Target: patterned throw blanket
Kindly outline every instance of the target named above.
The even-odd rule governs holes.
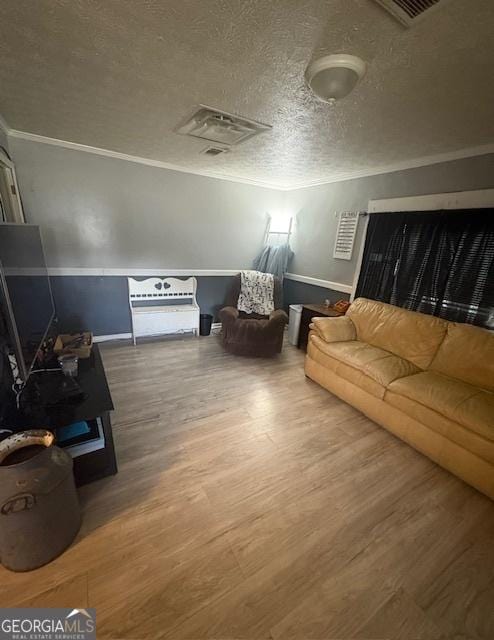
[[[268,274],[257,271],[249,270],[247,271],[241,271],[241,289],[237,305],[238,310],[248,314],[255,313],[261,315],[269,315],[274,309],[274,297],[273,293],[274,287],[274,279],[272,274]]]

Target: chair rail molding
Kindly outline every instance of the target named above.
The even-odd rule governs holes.
[[[238,274],[242,269],[175,269],[167,269],[162,267],[154,268],[129,268],[83,267],[48,267],[48,276],[119,276],[130,277],[134,276],[139,277],[143,276],[150,277],[195,276],[202,277],[207,276],[226,277]]]
[[[230,277],[238,274],[243,269],[185,269],[145,268],[120,268],[92,267],[47,267],[48,275],[53,277],[106,276],[139,277],[158,277],[162,278],[175,276],[182,277],[188,276],[205,277]],[[353,285],[291,273],[286,273],[284,278],[291,280],[336,291],[344,293],[351,293]]]
[[[290,273],[286,273],[285,276],[286,279],[295,281],[336,291],[344,293],[352,293],[352,285],[316,278],[297,274]]]

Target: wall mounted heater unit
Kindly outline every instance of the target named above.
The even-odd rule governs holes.
[[[268,125],[214,109],[204,105],[200,105],[193,115],[186,122],[179,126],[176,132],[183,135],[187,135],[225,145],[236,145],[258,134],[271,129],[272,127]]]
[[[401,23],[407,27],[410,27],[422,19],[430,14],[432,10],[442,7],[451,0],[374,0],[390,13]]]

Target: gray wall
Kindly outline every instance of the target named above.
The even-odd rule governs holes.
[[[344,210],[366,210],[369,199],[416,195],[494,187],[494,154],[425,167],[285,192],[161,169],[58,147],[11,138],[10,150],[15,162],[26,215],[29,221],[42,225],[48,264],[53,267],[83,267],[181,269],[248,269],[261,246],[268,213],[284,210],[291,213],[296,220],[292,242],[295,256],[289,268],[292,273],[348,284],[352,283],[363,224],[359,224],[359,231],[352,261],[334,260],[332,256],[337,220],[335,213]]]
[[[328,299],[333,304],[338,301],[343,299],[348,300],[350,295],[326,288],[290,280],[285,278],[283,287],[284,301],[284,305],[287,309],[291,304],[298,304],[302,303],[309,304],[321,304]]]
[[[74,332],[82,330],[90,330],[96,335],[111,335],[131,332],[131,323],[128,299],[127,278],[116,276],[56,276],[51,278],[52,290],[58,317],[58,331],[63,332]],[[202,313],[211,313],[217,321],[217,314],[222,305],[232,281],[231,277],[198,277],[197,299]]]
[[[226,270],[249,268],[262,245],[268,214],[278,211],[284,194],[275,190],[177,172],[58,147],[10,138],[10,150],[14,159],[27,221],[41,225],[48,267],[119,268],[146,268],[159,270],[161,276],[166,269]],[[62,332],[88,328],[98,335],[126,333],[130,330],[126,277],[62,276],[52,277],[54,298]],[[197,297],[202,312],[216,315],[223,303],[231,277],[198,277]]]
[[[494,188],[494,154],[479,157],[432,165],[425,167],[297,190],[288,193],[287,205],[296,217],[296,225],[293,243],[295,255],[289,270],[293,273],[351,285],[353,280],[363,226],[360,222],[352,261],[333,259],[333,248],[337,225],[336,212],[347,210],[367,210],[368,200],[458,191]]]
[[[48,265],[52,267],[183,269],[234,269],[249,268],[262,243],[268,213],[283,211],[296,217],[292,246],[296,254],[288,270],[293,273],[352,285],[362,229],[360,224],[353,261],[334,260],[332,256],[337,220],[334,213],[343,210],[366,210],[370,199],[385,198],[494,187],[494,155],[485,156],[286,192],[197,176],[12,138],[9,145],[16,167],[26,214],[29,222],[40,224],[43,230]],[[129,332],[130,326],[127,299],[126,279],[121,277],[58,276],[53,278],[55,300],[63,329],[89,328],[97,335]],[[202,312],[216,314],[223,302],[230,279],[226,277],[200,277],[198,281],[198,298]],[[344,294],[319,287],[285,280],[285,304],[339,299],[349,297]]]
[[[15,162],[26,215],[29,222],[41,225],[48,265],[52,267],[82,267],[183,269],[231,269],[250,268],[255,256],[261,247],[268,214],[279,208],[283,194],[275,190],[178,172],[38,143],[11,138],[9,146]]]

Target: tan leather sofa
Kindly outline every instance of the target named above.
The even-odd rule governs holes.
[[[313,318],[305,366],[306,375],[468,483],[494,499],[494,332],[464,324],[455,323],[362,298],[353,302],[346,315],[339,318]]]

